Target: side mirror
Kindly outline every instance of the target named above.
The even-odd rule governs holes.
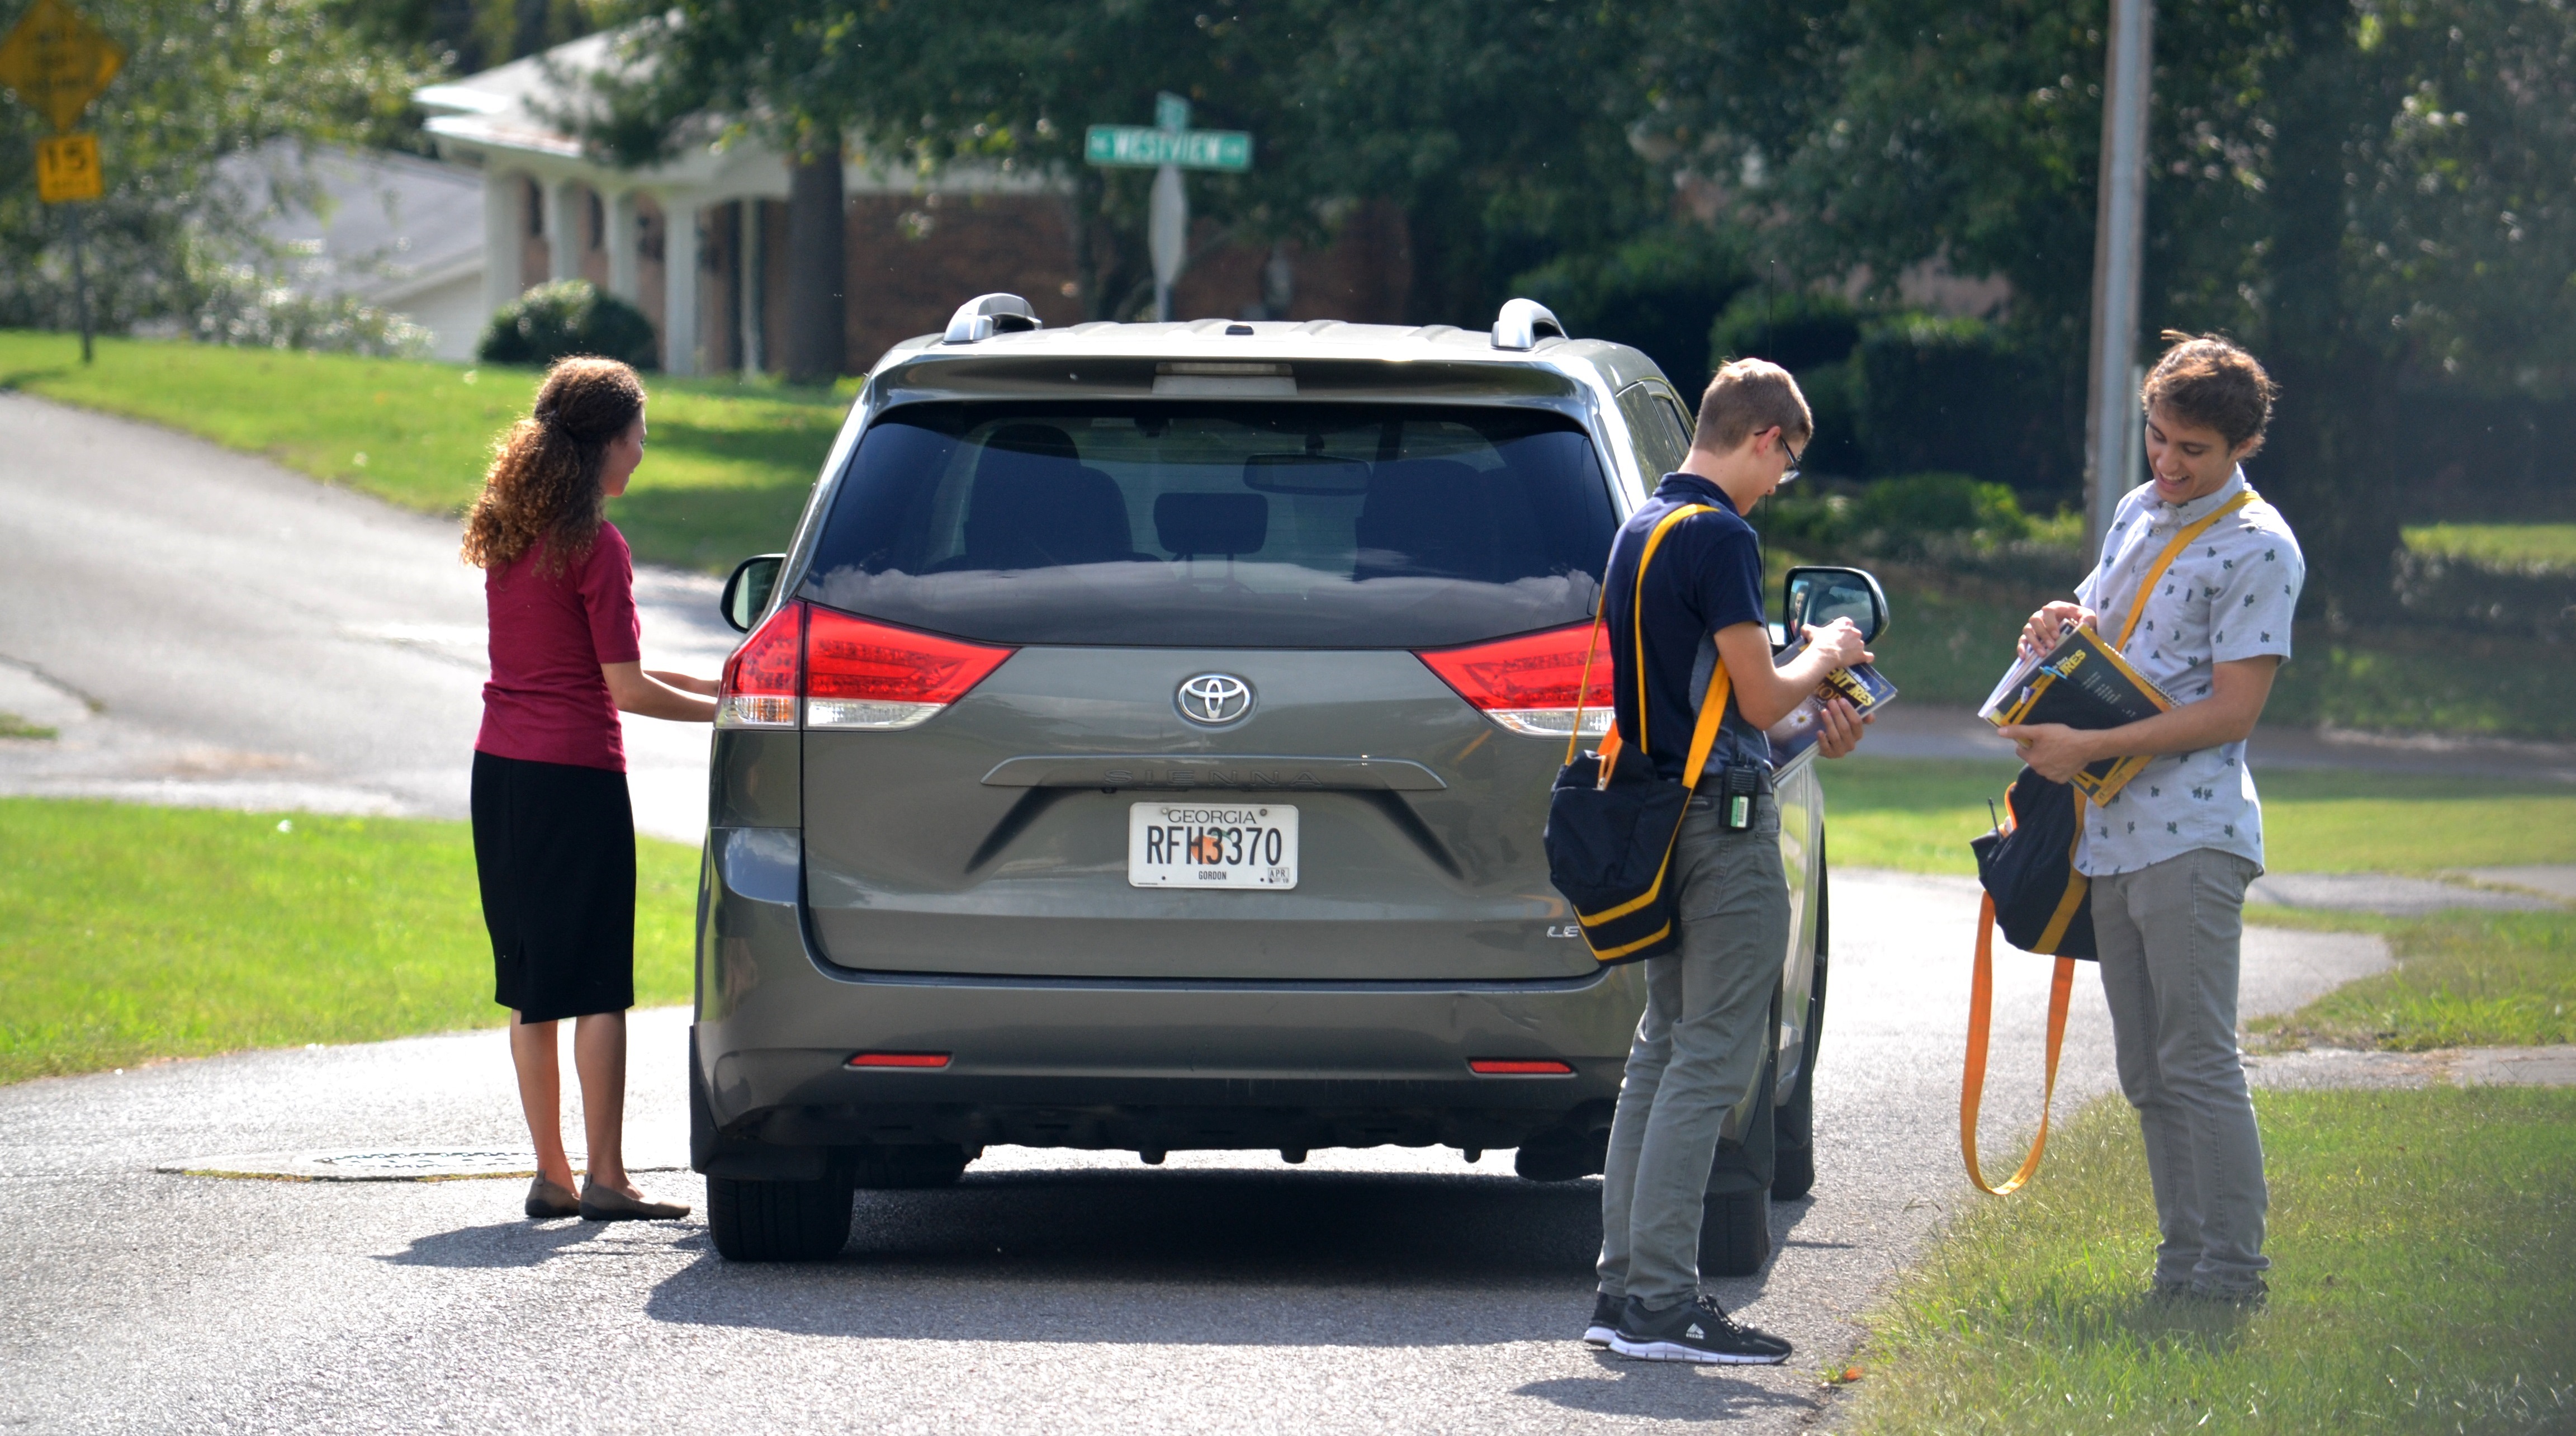
[[[785,555],[767,554],[747,558],[737,565],[726,582],[719,599],[719,609],[726,622],[737,631],[747,631],[768,606],[783,568]]]
[[[1796,642],[1804,626],[1821,626],[1839,618],[1849,618],[1860,631],[1864,642],[1873,641],[1885,631],[1890,619],[1889,605],[1880,583],[1869,572],[1848,567],[1791,567],[1785,581],[1784,618],[1787,640]]]

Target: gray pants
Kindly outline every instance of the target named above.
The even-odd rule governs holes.
[[[1680,949],[1644,963],[1650,998],[1632,1045],[1614,1117],[1603,1184],[1603,1247],[1598,1266],[1600,1291],[1660,1310],[1695,1298],[1698,1290],[1697,1258],[1703,1203],[1722,1134],[1740,1133],[1760,1084],[1774,995],[1789,939],[1788,891],[1779,847],[1779,810],[1767,791],[1757,802],[1753,827],[1728,833],[1713,812],[1695,811],[1683,820],[1669,877],[1680,879]]]
[[[2094,879],[2091,907],[2123,1094],[2138,1111],[2161,1232],[2154,1280],[2221,1296],[2250,1289],[2270,1263],[2262,1256],[2267,1200],[2260,1139],[2236,1039],[2242,904],[2247,885],[2262,869],[2247,858],[2213,849],[2198,849],[2130,873]]]

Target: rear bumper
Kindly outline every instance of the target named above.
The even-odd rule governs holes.
[[[800,916],[800,839],[793,829],[714,828],[702,873],[695,1077],[716,1145],[810,1149],[934,1142],[1157,1150],[1398,1145],[1517,1146],[1534,1134],[1605,1127],[1644,996],[1640,973],[1628,966],[1568,979],[1519,983],[1259,983],[972,977],[854,972],[819,961]],[[1566,1076],[1478,1076],[1467,1063],[1488,1058],[1553,1058],[1575,1069]],[[944,1069],[850,1069],[858,1051],[949,1053]]]

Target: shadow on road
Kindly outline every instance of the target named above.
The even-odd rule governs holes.
[[[567,1219],[543,1223],[523,1221],[468,1227],[416,1238],[404,1251],[374,1258],[387,1264],[461,1269],[535,1267],[569,1256],[624,1256],[634,1253],[632,1241],[604,1244],[597,1240],[609,1232],[602,1224]],[[656,1223],[644,1231],[666,1233],[674,1229]],[[703,1246],[703,1233],[697,1233],[694,1239]]]
[[[1603,1372],[1598,1377],[1569,1377],[1532,1382],[1514,1389],[1513,1394],[1541,1399],[1570,1410],[1602,1415],[1714,1421],[1744,1420],[1763,1410],[1812,1408],[1819,1403],[1809,1395],[1771,1390],[1727,1373],[1724,1368],[1635,1362],[1604,1353],[1595,1357]]]
[[[655,1287],[645,1309],[656,1320],[814,1335],[912,1339],[1286,1345],[1442,1346],[1571,1339],[1588,1309],[1600,1233],[1598,1183],[1535,1184],[1507,1177],[1359,1173],[1123,1172],[980,1173],[947,1190],[860,1193],[849,1246],[831,1263],[734,1265],[708,1253]],[[1759,1291],[1767,1275],[1722,1285],[1738,1303]],[[1802,1201],[1776,1208],[1782,1235],[1808,1208]]]

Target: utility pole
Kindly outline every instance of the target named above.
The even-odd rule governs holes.
[[[2097,226],[2086,430],[2087,556],[2097,556],[2114,510],[2134,470],[2132,451],[2140,446],[2135,378],[2143,255],[2147,135],[2152,64],[2153,0],[2111,0],[2097,208]]]

